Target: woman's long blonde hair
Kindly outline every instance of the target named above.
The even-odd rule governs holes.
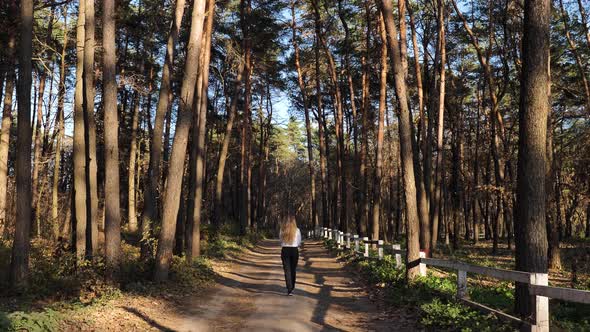
[[[280,233],[280,238],[283,243],[290,243],[294,241],[295,241],[297,228],[295,216],[289,216],[282,224],[281,222]]]

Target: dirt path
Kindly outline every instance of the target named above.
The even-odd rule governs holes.
[[[253,250],[233,260],[229,271],[222,272],[217,285],[211,293],[207,294],[206,299],[194,299],[182,316],[166,325],[168,329],[179,331],[367,331],[412,330],[380,319],[376,307],[369,299],[365,291],[353,282],[348,271],[317,242],[307,243],[301,252],[297,276],[297,284],[293,297],[285,296],[285,285],[280,256],[280,248],[277,241],[268,240],[263,242]]]

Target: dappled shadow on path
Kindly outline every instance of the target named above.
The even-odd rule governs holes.
[[[308,242],[300,253],[300,259],[297,271],[297,280],[294,296],[287,296],[281,259],[279,242],[275,240],[266,240],[244,254],[230,258],[230,264],[217,276],[217,285],[206,298],[196,297],[184,309],[182,314],[185,318],[178,326],[179,331],[355,331],[385,330],[373,326],[372,316],[376,313],[376,308],[369,300],[363,289],[351,281],[352,272],[344,267],[336,258],[331,256],[320,242]]]
[[[371,308],[366,301],[358,301],[362,295],[363,289],[353,284],[340,263],[326,251],[320,243],[309,242],[301,252],[296,289],[294,293],[295,299],[288,298],[293,302],[284,302],[285,292],[283,271],[280,261],[280,248],[277,241],[265,241],[248,255],[237,257],[232,260],[237,268],[222,274],[218,279],[218,284],[253,297],[265,297],[256,308],[260,313],[264,312],[275,319],[285,320],[290,319],[294,320],[309,319],[319,331],[335,331],[343,329],[332,324],[332,321],[350,324],[349,319],[358,316],[368,316]],[[304,306],[308,311],[306,317],[299,317],[292,313],[291,306]],[[351,317],[338,317],[343,313]]]
[[[155,321],[145,314],[134,308],[126,306],[124,306],[123,309],[128,312],[133,314],[143,320],[151,326],[159,330],[159,331],[170,332],[176,332],[177,330],[166,327]]]

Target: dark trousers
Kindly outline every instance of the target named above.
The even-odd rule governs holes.
[[[299,252],[297,247],[282,247],[281,256],[285,277],[286,284],[288,292],[292,292],[295,286],[296,278],[296,269],[298,262]]]

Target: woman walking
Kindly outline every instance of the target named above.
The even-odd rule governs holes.
[[[292,296],[292,293],[295,286],[296,278],[296,269],[299,256],[299,252],[298,248],[301,244],[301,232],[297,227],[295,217],[291,215],[281,224],[280,235],[281,244],[282,248],[281,253],[281,257],[284,270],[285,278],[287,289],[287,295]]]

